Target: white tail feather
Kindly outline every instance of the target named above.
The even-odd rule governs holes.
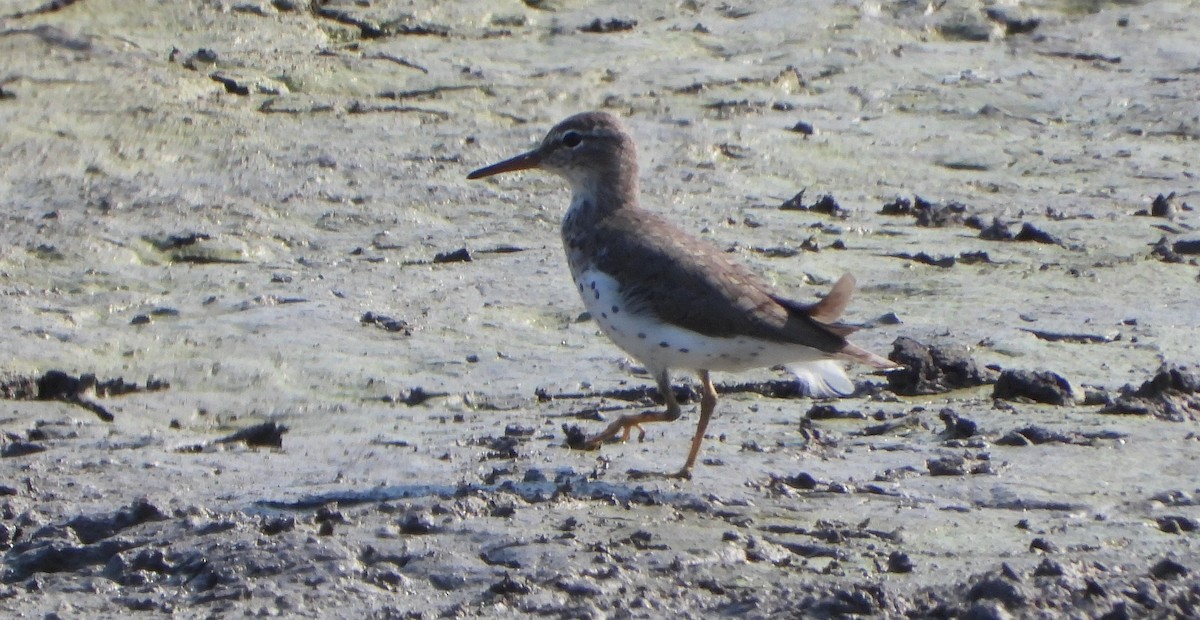
[[[841,363],[835,360],[821,360],[797,364],[789,364],[784,366],[794,375],[801,384],[801,391],[814,398],[830,398],[848,396],[855,392],[855,385],[848,377]]]

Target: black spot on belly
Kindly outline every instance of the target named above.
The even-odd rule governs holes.
[[[647,337],[646,333],[640,332],[636,336],[640,339],[646,339]]]
[[[578,285],[580,292],[583,292],[584,288],[584,286],[582,282],[579,282]]]
[[[663,348],[667,348],[670,346],[669,342],[665,341],[659,342],[659,346]]]
[[[595,299],[598,300],[600,299],[600,292],[598,291],[596,291],[594,295]]]
[[[619,313],[620,310],[618,306],[617,305],[613,305],[611,308],[611,310],[614,314]]]
[[[689,353],[689,349],[687,348],[680,348],[678,349],[680,353]]]
[[[608,318],[608,314],[604,312],[601,313],[602,318],[606,319]]]
[[[595,281],[591,281],[590,283],[590,287],[592,290],[596,290],[596,283]]]

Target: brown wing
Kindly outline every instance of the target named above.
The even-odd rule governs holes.
[[[710,244],[694,238],[655,214],[639,210],[622,210],[603,219],[588,238],[605,238],[605,243],[593,245],[595,266],[623,283],[622,294],[631,310],[651,313],[662,320],[711,337],[750,337],[791,342],[834,353],[844,349],[846,342],[838,330],[814,321],[807,308],[793,302],[781,303],[762,280]],[[821,312],[830,315],[841,302],[835,300]]]

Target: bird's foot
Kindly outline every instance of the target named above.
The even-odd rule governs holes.
[[[584,430],[578,426],[564,424],[562,428],[566,436],[566,444],[570,449],[591,451],[599,449],[602,445],[612,439],[617,433],[623,429],[622,441],[626,441],[630,433],[628,426],[609,429],[596,435],[588,436]],[[646,433],[639,427],[639,440]]]
[[[638,432],[638,441],[639,443],[643,442],[646,434],[645,430],[639,423],[629,423],[623,427],[622,442],[626,442],[629,440],[632,428],[637,428]]]

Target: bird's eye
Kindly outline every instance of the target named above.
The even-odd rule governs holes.
[[[581,135],[574,131],[569,131],[564,133],[561,139],[562,144],[570,148],[573,148],[579,146],[583,140]]]

